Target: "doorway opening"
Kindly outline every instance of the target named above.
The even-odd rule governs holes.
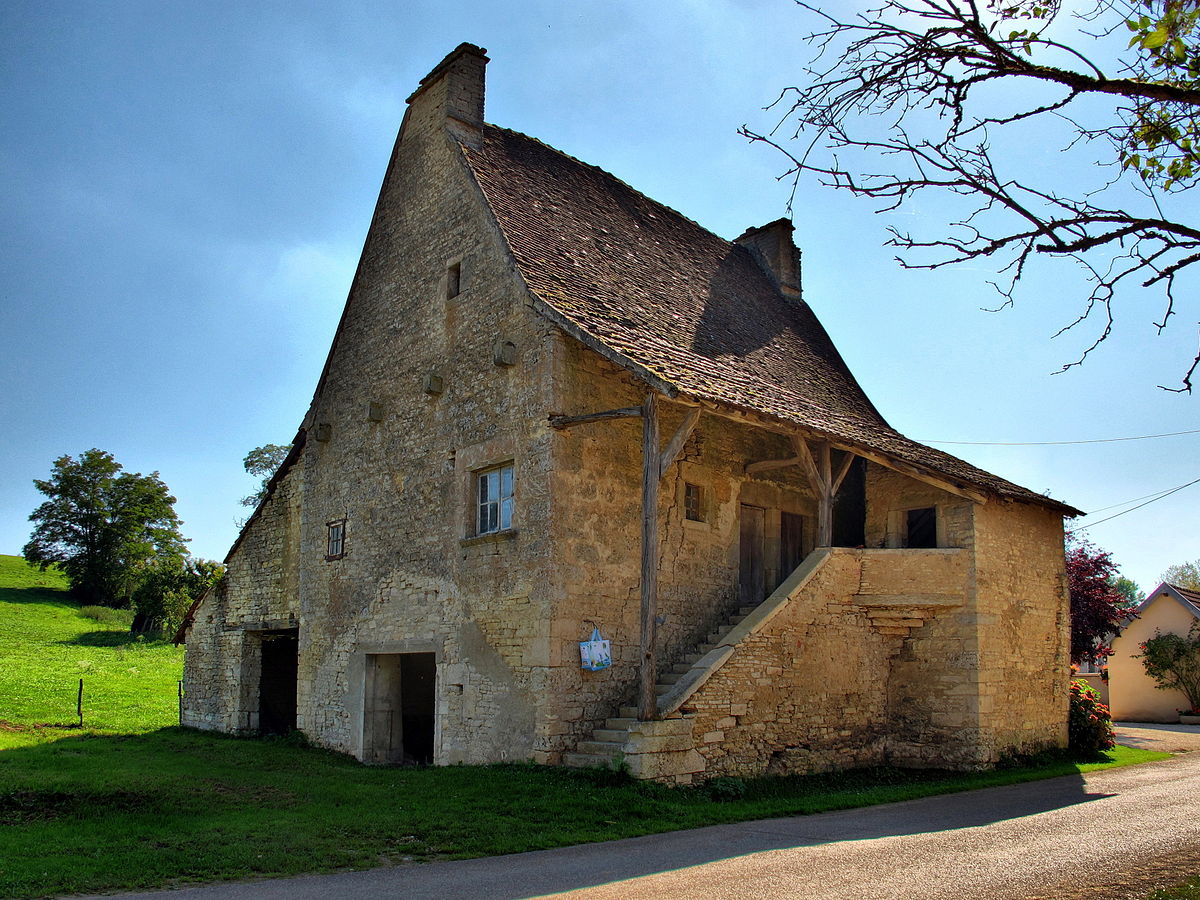
[[[861,547],[865,545],[866,503],[866,468],[864,458],[858,457],[852,463],[834,499],[833,508],[833,526],[832,545],[836,547]]]
[[[364,691],[364,713],[363,760],[370,763],[398,765],[429,765],[434,761],[436,662],[434,653],[367,654]]]
[[[296,729],[298,654],[298,628],[261,632],[261,666],[259,684],[259,729],[262,734],[285,735]]]

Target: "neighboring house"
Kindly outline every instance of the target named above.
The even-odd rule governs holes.
[[[189,617],[182,723],[225,732],[302,730],[313,742],[373,762],[484,763],[509,759],[587,765],[621,756],[636,775],[683,783],[711,775],[798,772],[880,763],[977,769],[1010,754],[1066,744],[1069,639],[1062,519],[1078,511],[907,439],[890,427],[863,393],[800,293],[798,254],[785,220],[725,241],[604,172],[483,119],[485,51],[464,43],[432,71],[410,99],[349,297],[311,406],[288,456],[227,557],[227,575]],[[613,643],[611,668],[582,671],[579,644],[596,628]]]
[[[1200,592],[1163,582],[1134,611],[1133,616],[1120,635],[1111,642],[1112,652],[1108,659],[1110,708],[1114,719],[1120,721],[1151,722],[1178,722],[1180,710],[1189,707],[1185,695],[1177,690],[1159,690],[1145,671],[1140,655],[1142,644],[1159,633],[1187,634],[1194,623],[1200,620]]]

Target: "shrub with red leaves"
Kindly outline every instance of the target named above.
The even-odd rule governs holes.
[[[1116,586],[1120,574],[1109,553],[1096,547],[1084,538],[1068,535],[1066,550],[1066,566],[1070,597],[1071,629],[1071,659],[1074,664],[1108,654],[1107,642],[1120,631],[1121,623],[1130,610],[1128,600]]]

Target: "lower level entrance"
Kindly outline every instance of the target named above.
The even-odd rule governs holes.
[[[363,757],[364,762],[383,764],[426,765],[433,763],[434,747],[436,663],[434,653],[367,654],[365,671]]]
[[[264,734],[287,735],[296,728],[298,655],[298,629],[283,629],[261,632],[261,665],[259,685],[259,731]]]

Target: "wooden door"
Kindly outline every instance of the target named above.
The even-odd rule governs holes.
[[[764,559],[765,509],[742,504],[740,510],[739,606],[755,606],[762,602],[766,595]]]
[[[797,513],[781,512],[779,549],[780,553],[778,582],[782,584],[803,561],[803,517]]]

